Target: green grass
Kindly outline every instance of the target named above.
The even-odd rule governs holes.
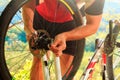
[[[85,52],[84,55],[81,65],[75,77],[75,80],[79,80],[81,75],[83,74],[83,72],[87,66],[88,62],[89,64],[89,59],[92,57],[93,53],[94,52]],[[100,71],[100,67],[98,63],[95,65],[94,74],[92,80],[101,80]]]
[[[14,79],[15,80],[29,80],[30,64],[31,66],[31,63],[32,65],[31,60],[27,60],[23,63],[25,63],[23,67],[24,68],[19,69],[16,74],[13,73],[16,73],[14,71],[10,73],[14,74]],[[88,63],[90,58],[93,54],[92,52],[85,52],[85,54],[80,67],[74,79],[77,80],[79,80],[80,77],[86,67]],[[96,64],[95,73],[95,75],[93,75],[93,79],[91,80],[101,80],[100,73],[100,69],[99,64]],[[51,80],[56,80],[54,79],[53,79]],[[53,75],[54,77],[54,74]],[[23,79],[23,78],[24,78],[25,79]]]

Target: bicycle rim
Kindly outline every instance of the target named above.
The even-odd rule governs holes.
[[[119,70],[120,66],[120,61],[117,61],[120,59],[120,55],[119,54],[115,52],[115,54],[107,57],[107,73],[108,77],[107,75],[108,79],[109,80],[120,80],[120,68]]]
[[[118,49],[117,48],[115,52],[113,52],[113,55],[109,56],[107,56],[107,65],[106,66],[107,70],[107,74],[108,80],[120,80],[120,68],[119,70],[120,66],[120,60],[119,62],[120,57]]]
[[[0,27],[1,25],[0,34],[0,66],[0,73],[1,71],[0,75],[2,79],[3,80],[9,80],[14,79],[18,80],[17,78],[21,79],[20,80],[24,79],[29,80],[29,76],[31,65],[32,56],[29,50],[28,43],[26,42],[25,35],[24,31],[22,18],[18,16],[21,16],[21,8],[28,0],[12,0],[5,9],[2,14],[0,18]],[[84,47],[85,41],[83,38],[80,43],[81,44],[80,50],[79,48],[81,54],[76,54],[71,65],[72,67],[73,65],[71,72],[68,74],[70,67],[66,73],[63,78],[65,80],[70,80],[74,77],[71,75],[75,75],[82,59],[83,54],[84,50]],[[80,19],[78,18],[79,14],[76,9],[76,6],[71,6],[74,8],[75,14],[73,17],[75,18],[76,22],[78,22],[81,18]],[[68,1],[69,3],[70,1],[68,0]],[[17,15],[18,19],[16,17]],[[79,25],[81,24],[76,24]],[[27,75],[28,77],[26,78]],[[67,0],[65,1],[67,2]],[[66,76],[67,74],[67,78]],[[25,71],[27,72],[24,72]],[[20,77],[22,78],[19,78]]]
[[[0,21],[1,19],[0,26],[3,28],[1,29],[0,30],[0,36],[1,34],[0,39],[1,39],[0,44],[0,58],[1,56],[0,63],[1,67],[0,68],[0,72],[4,72],[2,73],[0,73],[0,74],[2,78],[2,80],[11,80],[13,76],[11,76],[12,73],[15,74],[14,71],[13,73],[11,69],[11,73],[10,71],[10,67],[13,68],[15,65],[16,64],[18,65],[16,66],[20,68],[21,66],[18,64],[16,63],[11,65],[13,66],[8,65],[13,62],[13,57],[15,62],[15,60],[20,61],[20,60],[21,59],[17,60],[18,56],[20,57],[20,55],[22,56],[23,54],[19,54],[17,55],[13,54],[16,52],[17,54],[20,50],[21,52],[19,53],[22,53],[24,51],[23,48],[20,47],[24,45],[19,44],[19,40],[20,42],[19,38],[18,41],[16,38],[18,37],[16,36],[12,32],[13,26],[15,26],[15,25],[11,23],[11,21],[13,17],[18,10],[22,5],[28,1],[29,0],[23,0],[15,1],[17,0],[12,0],[9,4],[5,9],[3,13],[1,14]],[[19,21],[16,26],[17,26],[16,28],[21,24],[21,22],[19,19],[20,23]],[[6,39],[10,40],[11,39],[10,43],[6,43]],[[14,28],[16,30],[20,32],[20,30]],[[13,46],[15,42],[16,47],[14,46],[13,48]],[[8,55],[12,54],[11,57]],[[16,21],[18,21],[17,18]],[[17,35],[19,33],[15,34]],[[18,45],[19,47],[19,48],[17,47]],[[13,22],[15,23],[14,20]],[[26,46],[25,44],[24,47]],[[14,35],[12,35],[10,34],[12,34]],[[14,36],[14,40],[13,38]],[[24,55],[23,57],[25,57]],[[9,70],[8,68],[9,66]],[[10,49],[12,50],[9,50]]]

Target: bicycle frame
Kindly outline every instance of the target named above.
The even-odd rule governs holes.
[[[50,80],[50,76],[48,66],[48,62],[47,55],[44,55],[42,58],[43,65],[44,79],[46,80]],[[55,62],[54,60],[55,64],[55,68],[56,80],[62,80],[61,69],[60,64],[60,60],[58,56],[57,58],[54,54],[54,58]]]
[[[98,63],[100,61],[101,61],[102,73],[104,74],[102,76],[103,80],[105,80],[106,76],[105,77],[106,73],[106,55],[107,54],[103,53],[102,49],[104,45],[104,41],[102,40],[97,39],[96,48],[96,49],[93,56],[92,57],[89,62],[82,75],[80,79],[81,80],[85,80],[92,79],[93,71],[94,73],[94,68],[97,62]]]

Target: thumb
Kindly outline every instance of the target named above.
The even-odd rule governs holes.
[[[60,42],[60,40],[56,39],[58,40],[55,39],[51,45],[52,46],[57,47],[57,46]]]
[[[58,57],[60,57],[62,55],[62,51],[58,51],[58,52],[54,54]]]

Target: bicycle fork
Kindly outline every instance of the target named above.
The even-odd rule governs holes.
[[[44,80],[50,80],[50,75],[49,71],[48,64],[47,56],[45,54],[42,58],[43,64],[43,68],[44,76]],[[60,65],[60,61],[59,57],[55,57],[55,56],[54,54],[55,64],[55,70],[56,80],[62,80],[61,69]]]

